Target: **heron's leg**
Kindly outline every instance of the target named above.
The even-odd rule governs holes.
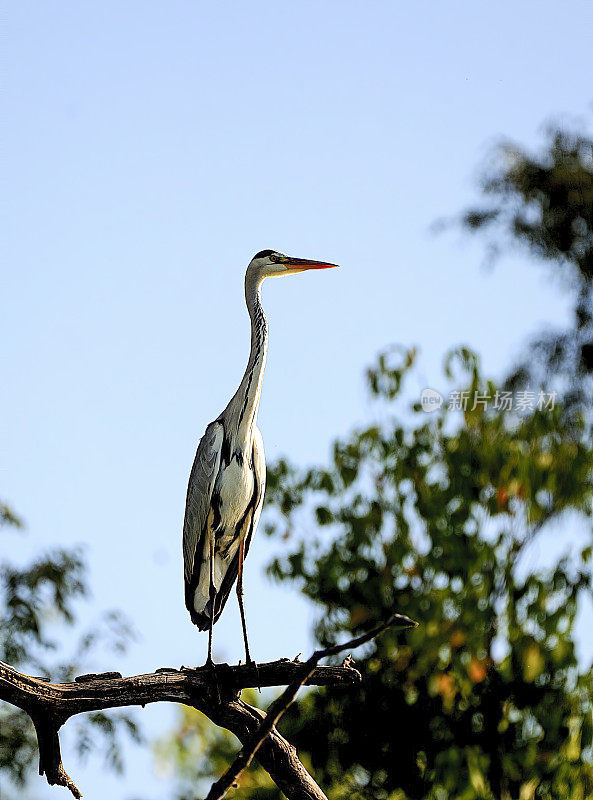
[[[216,591],[214,580],[214,542],[213,536],[210,543],[209,578],[210,613],[211,611],[209,632],[208,653],[206,664],[208,666],[213,666],[212,651],[213,628],[215,612],[214,614]]]
[[[245,544],[243,538],[240,543],[239,552],[238,573],[237,586],[236,588],[241,618],[243,633],[245,647],[246,663],[250,664],[254,663],[251,657],[249,649],[246,624],[243,600],[243,568]]]

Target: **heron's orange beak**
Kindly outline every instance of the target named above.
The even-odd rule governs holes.
[[[318,261],[288,257],[284,263],[289,267],[292,267],[300,271],[312,269],[325,269],[338,267],[339,265],[327,262]]]

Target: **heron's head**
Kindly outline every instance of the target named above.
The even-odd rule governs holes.
[[[289,256],[274,250],[267,249],[259,252],[252,259],[248,267],[248,271],[255,272],[259,277],[263,278],[275,276],[280,276],[293,274],[307,270],[332,268],[339,266],[332,263],[296,258]]]

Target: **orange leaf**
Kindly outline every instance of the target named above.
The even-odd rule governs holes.
[[[478,683],[484,680],[487,675],[487,666],[485,660],[479,660],[473,657],[468,668],[469,677],[474,683]]]

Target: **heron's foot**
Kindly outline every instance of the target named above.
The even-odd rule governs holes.
[[[255,673],[257,681],[257,687],[259,692],[261,693],[260,676],[258,666],[256,662],[252,659],[249,652],[246,657],[246,667],[252,668]]]
[[[218,678],[217,666],[212,660],[211,656],[208,656],[204,664],[200,669],[203,670],[207,670],[212,673],[214,686],[216,691],[217,701],[220,704],[222,701],[219,681]]]

